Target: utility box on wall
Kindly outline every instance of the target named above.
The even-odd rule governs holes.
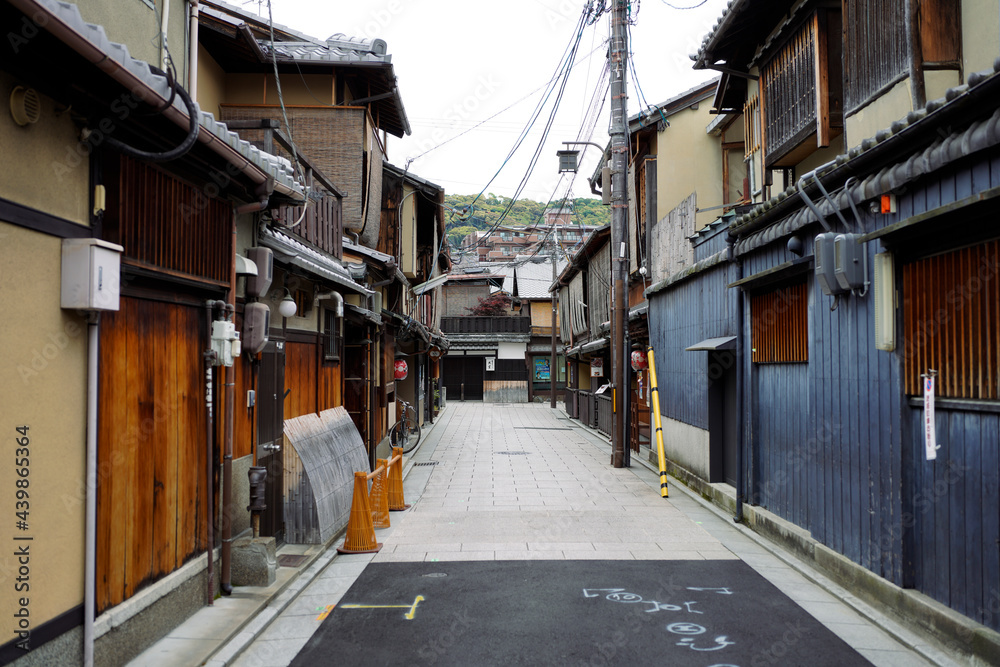
[[[93,238],[63,239],[62,245],[61,288],[61,308],[68,309],[99,311],[119,311],[120,285],[120,255],[123,250],[122,246]]]

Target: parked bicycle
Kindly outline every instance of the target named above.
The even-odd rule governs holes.
[[[412,405],[404,401],[399,401],[401,405],[401,417],[393,426],[390,431],[390,441],[393,447],[402,447],[403,453],[407,453],[416,448],[421,436],[421,429],[417,419],[416,412]]]

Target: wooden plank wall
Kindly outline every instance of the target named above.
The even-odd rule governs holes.
[[[318,343],[285,342],[285,388],[287,392],[284,404],[284,415],[286,420],[310,413],[317,413],[343,404],[343,397],[341,377],[341,367],[340,363],[324,364],[320,362]]]
[[[664,416],[704,429],[708,428],[708,393],[709,385],[707,352],[686,352],[685,348],[708,338],[736,335],[736,291],[728,289],[727,285],[735,280],[735,268],[728,264],[723,264],[649,297],[649,320],[650,343],[654,349],[661,411]]]
[[[120,311],[104,313],[101,326],[99,397],[98,462],[97,610],[98,614],[135,594],[140,588],[179,568],[186,560],[205,549],[206,504],[204,375],[203,370],[204,326],[202,309],[123,297]]]
[[[916,549],[916,588],[938,601],[994,629],[1000,628],[1000,620],[995,612],[1000,582],[1000,522],[997,517],[997,500],[1000,495],[1000,461],[997,456],[1000,439],[1000,413],[973,413],[944,409],[936,409],[936,438],[940,448],[937,459],[929,462],[925,460],[923,439],[923,411],[912,407],[909,412],[912,432],[919,435],[912,439],[910,455],[916,464],[915,487],[911,509]]]

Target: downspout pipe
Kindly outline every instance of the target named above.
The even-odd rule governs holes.
[[[232,518],[232,474],[235,374],[233,366],[226,366],[224,373],[225,401],[225,426],[222,489],[222,504],[221,580],[220,587],[223,594],[227,596],[232,594],[231,573]],[[230,270],[229,289],[227,295],[226,311],[228,316],[235,316],[236,277],[234,256],[237,242],[237,216],[234,210],[231,226],[232,239],[230,249]]]
[[[96,590],[97,465],[98,370],[99,342],[99,313],[92,313],[88,319],[87,393],[86,458],[85,470],[87,495],[86,500],[86,522],[84,616],[84,667],[94,667],[94,634]]]
[[[189,69],[187,85],[189,93],[192,99],[197,100],[198,70],[199,23],[199,17],[200,9],[199,0],[190,0],[189,5],[189,48],[188,63]]]
[[[736,505],[733,520],[739,524],[743,519],[743,502],[746,495],[746,482],[744,472],[744,451],[748,411],[744,407],[745,356],[744,331],[744,318],[745,296],[742,287],[737,287],[737,300],[736,375],[737,435],[736,458]],[[729,261],[736,264],[736,281],[743,279],[743,264],[736,254],[734,240],[730,238],[728,242]]]
[[[214,554],[215,544],[214,515],[215,511],[214,490],[213,484],[215,459],[214,426],[214,368],[217,356],[211,347],[211,331],[216,309],[224,311],[226,303],[220,300],[210,300],[205,303],[208,347],[204,353],[205,363],[206,449],[206,481],[208,510],[207,531],[207,567],[206,604],[213,607],[215,588]]]

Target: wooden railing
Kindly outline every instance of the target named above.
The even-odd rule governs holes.
[[[473,316],[469,317],[442,317],[441,322],[441,329],[446,334],[528,334],[530,330],[530,319],[526,317],[502,317]]]
[[[567,388],[565,391],[565,408],[569,417],[574,419],[577,418],[578,410],[577,404],[578,398],[578,390],[571,388]]]
[[[613,405],[611,396],[606,394],[601,394],[596,396],[596,414],[597,412],[596,426],[597,430],[611,438],[613,418]]]
[[[578,413],[577,417],[582,424],[589,426],[594,426],[596,413],[595,414],[594,397],[592,392],[578,390],[578,398],[577,403]]]

